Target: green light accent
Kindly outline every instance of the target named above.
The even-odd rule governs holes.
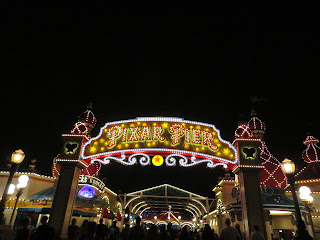
[[[75,142],[66,142],[64,147],[65,149],[65,154],[71,154],[71,155],[75,154],[79,147],[79,143]]]
[[[246,146],[242,148],[242,153],[245,159],[254,160],[256,159],[258,151],[255,147],[246,147]]]

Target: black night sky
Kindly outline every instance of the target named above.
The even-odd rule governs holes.
[[[62,9],[45,2],[35,4],[7,5],[8,15],[4,37],[7,41],[2,47],[5,51],[0,91],[2,105],[1,118],[1,164],[5,166],[14,150],[20,148],[26,152],[26,158],[21,167],[26,168],[32,158],[36,158],[39,172],[49,175],[53,158],[60,152],[61,134],[69,132],[80,114],[89,102],[93,102],[95,114],[98,122],[93,132],[94,137],[104,123],[109,121],[129,119],[141,116],[172,116],[214,124],[220,130],[223,138],[232,142],[238,119],[242,116],[249,120],[251,107],[250,96],[256,96],[263,100],[256,104],[258,115],[267,125],[266,141],[270,151],[280,160],[289,157],[302,167],[301,154],[305,147],[302,142],[310,130],[316,138],[320,138],[319,117],[319,45],[320,39],[318,9],[308,3],[271,5],[267,2],[248,5],[243,3],[194,1],[190,5],[183,1],[151,1],[140,3],[133,1],[94,1],[85,6],[72,2]],[[163,183],[169,183],[197,193],[212,196],[211,191],[222,171],[207,169],[203,166],[188,169],[163,167],[157,168],[139,166],[130,168],[113,164],[104,168],[101,178],[106,177],[108,187],[117,192],[133,191]]]

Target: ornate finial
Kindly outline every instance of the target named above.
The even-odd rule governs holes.
[[[37,160],[35,159],[31,159],[31,165],[30,163],[29,167],[32,172],[37,172],[35,168],[36,168],[36,164]]]
[[[88,109],[92,110],[93,108],[93,103],[91,102],[89,102],[88,106],[87,104],[87,109]]]
[[[251,108],[251,113],[249,114],[253,117],[257,116],[257,113],[255,109],[253,108]]]
[[[257,116],[257,112],[256,110],[258,103],[264,102],[266,99],[262,97],[254,96],[250,96],[251,108],[251,115],[252,117]]]
[[[244,115],[245,114],[240,114],[238,118],[238,126],[245,125],[247,124],[247,121],[244,119],[246,119]]]

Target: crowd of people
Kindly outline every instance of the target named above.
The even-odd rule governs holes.
[[[126,224],[122,231],[116,226],[116,221],[113,221],[111,226],[109,227],[103,224],[103,219],[100,218],[99,225],[92,221],[84,220],[80,228],[76,224],[76,219],[72,219],[72,223],[68,228],[67,237],[68,235],[68,240],[245,240],[245,236],[243,232],[242,233],[238,224],[234,227],[230,226],[231,221],[227,218],[225,222],[226,226],[220,231],[219,236],[207,223],[201,231],[191,231],[185,226],[180,230],[173,228],[171,223],[169,223],[166,228],[163,224],[159,228],[153,224],[152,224],[147,231],[145,227],[141,225],[141,218],[137,216],[135,226],[130,228],[129,224]],[[56,238],[54,231],[48,224],[48,217],[44,216],[41,219],[41,224],[37,229],[32,229],[30,225],[30,221],[27,217],[23,221],[22,227],[17,231],[16,240],[55,240]],[[255,225],[255,231],[251,233],[249,240],[265,240],[263,234],[259,231],[259,227]]]
[[[29,218],[25,217],[22,221],[22,226],[18,229],[16,233],[15,240],[55,240],[56,236],[53,228],[49,226],[48,222],[48,218],[47,216],[43,216],[40,221],[41,225],[34,229]]]
[[[98,225],[94,222],[89,222],[85,219],[81,227],[77,227],[75,218],[72,222],[68,229],[68,240],[245,240],[245,235],[240,229],[240,225],[238,224],[234,227],[230,226],[231,222],[228,217],[225,222],[226,226],[221,231],[219,236],[207,223],[201,231],[194,231],[188,230],[187,226],[185,226],[180,230],[173,228],[171,223],[167,224],[167,229],[163,224],[159,227],[152,223],[148,230],[143,226],[141,224],[141,218],[137,216],[135,226],[130,228],[129,224],[126,224],[122,231],[116,226],[116,222],[115,220],[109,228],[103,224],[103,220],[101,219]],[[259,231],[259,227],[255,225],[255,231],[250,235],[250,240],[265,240],[263,234]]]

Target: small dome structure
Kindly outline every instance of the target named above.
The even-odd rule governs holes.
[[[266,129],[265,125],[260,119],[256,117],[252,117],[250,121],[248,122],[248,126],[252,131],[255,130],[260,130],[265,131]]]
[[[79,115],[78,120],[79,122],[83,122],[88,123],[93,125],[93,127],[94,127],[97,121],[97,120],[94,115],[92,111],[89,109],[86,110],[86,111]]]
[[[250,128],[246,125],[242,124],[243,125],[239,125],[235,132],[235,138],[240,139],[246,138],[250,138],[252,137],[252,133]]]
[[[316,162],[320,162],[319,158],[320,154],[320,149],[318,145],[316,144],[320,141],[312,136],[307,136],[306,140],[303,143],[308,147],[303,151],[302,155],[302,159],[303,158],[305,162],[310,163]]]
[[[247,125],[250,129],[252,133],[253,137],[254,138],[263,139],[266,128],[264,123],[258,118],[254,116],[255,117],[252,117],[250,121],[249,121]]]

